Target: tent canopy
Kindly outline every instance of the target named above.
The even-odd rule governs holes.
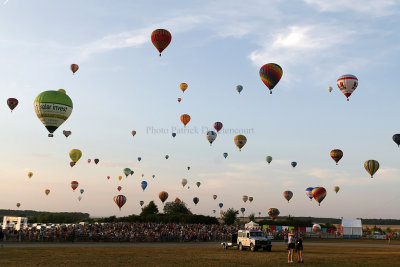
[[[362,223],[360,219],[347,219],[343,218],[342,221],[342,227],[358,227],[362,228]]]
[[[245,225],[245,229],[257,229],[259,228],[259,224],[256,223],[252,221],[246,224]]]

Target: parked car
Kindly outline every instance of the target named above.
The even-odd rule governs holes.
[[[239,230],[237,239],[238,249],[242,251],[244,249],[248,248],[252,251],[254,252],[261,248],[267,251],[271,251],[272,247],[272,244],[270,239],[265,237],[263,232],[259,230]]]

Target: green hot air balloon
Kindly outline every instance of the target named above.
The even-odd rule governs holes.
[[[131,169],[129,168],[125,168],[123,171],[127,178],[128,176],[129,175],[131,174]]]
[[[65,92],[65,90],[61,89],[57,91],[45,91],[39,94],[36,98],[34,102],[34,108],[37,116],[42,122],[49,132],[49,137],[53,137],[53,132],[57,130],[57,128],[67,120],[71,114],[73,109],[73,105],[72,101],[69,96]]]
[[[271,163],[272,159],[272,157],[271,156],[268,156],[267,155],[266,160],[268,163],[269,165]]]

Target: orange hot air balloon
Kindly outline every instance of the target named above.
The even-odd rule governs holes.
[[[163,51],[170,43],[172,39],[170,32],[164,29],[157,29],[153,31],[151,35],[151,40],[153,44],[159,52],[160,54],[159,53],[160,57]]]
[[[76,64],[71,64],[70,68],[73,73],[74,74],[77,70],[78,72],[79,66]]]
[[[46,195],[49,195],[50,191],[49,189],[46,189],[45,192]]]
[[[162,202],[164,205],[164,203],[167,199],[168,197],[168,193],[164,191],[163,191],[159,193],[159,198]]]
[[[178,98],[177,101],[180,102],[181,102],[181,98]]]
[[[330,154],[330,155],[332,158],[336,163],[337,166],[338,164],[338,163],[343,156],[343,152],[339,149],[335,149],[331,151]]]
[[[180,85],[180,89],[181,89],[183,93],[188,87],[187,83],[181,83]]]
[[[180,119],[181,121],[184,125],[185,126],[190,122],[191,118],[188,114],[184,114],[182,115],[181,115]]]

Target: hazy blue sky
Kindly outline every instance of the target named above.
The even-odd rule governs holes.
[[[398,89],[400,38],[400,3],[394,0],[224,1],[35,1],[8,0],[0,2],[0,97],[1,154],[0,177],[3,186],[1,208],[15,208],[15,203],[22,202],[21,209],[88,212],[94,216],[126,215],[140,212],[139,200],[155,200],[161,206],[157,193],[164,190],[170,193],[169,201],[178,197],[187,202],[194,213],[209,214],[223,201],[224,209],[246,207],[246,216],[252,211],[266,215],[268,208],[277,207],[283,215],[307,216],[399,218],[400,150],[391,139],[393,134],[400,132],[398,114],[400,93]],[[33,101],[41,91],[65,88],[74,103],[73,115],[55,133],[55,138],[48,138],[46,130],[34,113]],[[211,127],[215,121],[221,121],[226,129],[249,129],[247,145],[239,152],[233,141],[235,134],[221,133],[211,147],[206,140],[204,128]],[[283,67],[283,77],[271,96],[259,77],[259,67],[272,61]],[[150,39],[151,32],[158,28],[169,29],[173,41],[160,58]],[[336,85],[337,77],[348,73],[356,75],[360,84],[348,102]],[[304,195],[308,186],[324,186],[329,192],[320,207]],[[193,117],[187,128],[199,130],[193,134],[178,134],[176,138],[171,137],[172,127],[183,127],[179,118],[185,112]],[[381,167],[372,180],[364,169],[363,162],[370,159],[379,160]],[[82,149],[83,157],[74,168],[70,168],[68,152],[73,148]],[[128,201],[120,212],[113,201],[119,184]],[[77,199],[80,192],[72,192],[69,183],[76,179],[85,190],[81,203]],[[344,156],[337,167],[329,154],[335,147],[343,150]],[[131,167],[136,174],[119,182],[117,178],[125,167]],[[21,101],[12,114],[5,103],[10,96]],[[294,196],[288,205],[282,194],[286,190],[293,190]],[[73,76],[68,67],[72,62],[80,65],[79,71]],[[254,197],[253,203],[243,203],[240,197],[245,194]],[[179,88],[180,82],[187,82],[189,87],[183,95]],[[190,190],[179,185],[182,178],[188,178]],[[150,184],[144,193],[139,186],[144,179]],[[100,158],[99,165],[88,164],[87,159]],[[71,130],[72,134],[67,140],[62,134],[62,130]],[[240,83],[245,88],[240,95],[234,89]],[[267,154],[274,157],[270,166],[264,161]],[[336,196],[333,190],[335,184],[342,188]],[[192,200],[195,196],[201,199],[195,208]],[[27,171],[34,171],[33,179],[28,179]],[[294,170],[289,164],[296,160],[298,165]],[[52,189],[49,197],[44,194],[45,188]],[[199,189],[194,185],[197,180],[202,183]],[[330,94],[327,89],[329,85],[335,88]],[[164,129],[165,134],[150,130]],[[225,152],[229,153],[227,160],[221,155]],[[212,199],[213,193],[218,195],[217,201]],[[133,139],[131,130],[138,131]]]

